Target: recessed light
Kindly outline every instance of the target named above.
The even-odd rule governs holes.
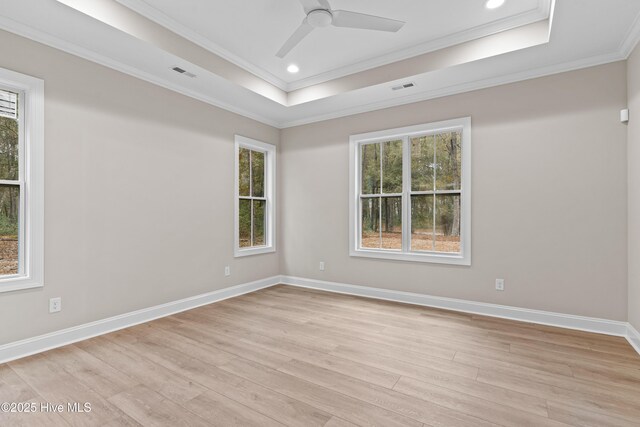
[[[506,0],[487,0],[485,7],[489,9],[495,9],[503,5],[505,1]]]
[[[298,66],[294,64],[290,64],[287,68],[287,71],[290,73],[294,74],[299,72],[299,68]]]

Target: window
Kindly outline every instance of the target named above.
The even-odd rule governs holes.
[[[43,80],[6,70],[0,68],[0,292],[39,287],[43,285],[43,223],[44,150],[43,145],[44,100]]]
[[[470,117],[441,122],[350,136],[350,255],[401,260],[470,265],[471,224],[470,211]]]
[[[235,222],[235,253],[235,257],[271,252],[275,252],[275,161],[276,151],[275,146],[241,136],[235,135]]]

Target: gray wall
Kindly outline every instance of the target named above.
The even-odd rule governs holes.
[[[629,262],[629,280],[633,282],[627,295],[627,130],[629,134],[629,161],[640,158],[637,127],[620,125],[617,112],[627,104],[626,66],[624,62],[278,131],[272,128],[11,34],[0,31],[1,67],[45,79],[45,204],[45,288],[0,294],[1,344],[281,273],[297,276],[627,321],[627,297],[632,323],[640,327],[640,272]],[[348,135],[470,115],[473,121],[473,249],[473,266],[465,267],[372,260],[348,257]],[[237,133],[279,145],[279,253],[233,259],[233,135]],[[640,174],[629,167],[629,229],[638,237]],[[638,103],[640,60],[637,51],[629,62],[630,107]],[[63,296],[63,312],[48,314],[49,297]],[[506,278],[506,292],[499,293],[493,290],[495,277]],[[629,256],[637,258],[639,238],[630,239]],[[223,277],[223,265],[232,265],[232,277]],[[318,261],[326,261],[326,272],[318,272]]]
[[[109,69],[5,32],[0,32],[0,67],[45,79],[45,287],[41,289],[0,294],[0,344],[274,275],[279,273],[278,253],[233,260],[233,146],[235,133],[277,144],[279,140],[279,130],[194,100]],[[48,298],[63,297],[63,311],[52,315],[48,313]],[[224,278],[224,265],[231,265],[232,277]]]
[[[283,247],[282,270],[283,274],[354,284],[625,321],[627,317],[627,198],[626,127],[619,122],[619,110],[626,105],[626,63],[620,62],[587,69],[283,130],[281,137],[281,169],[284,195],[281,206]],[[353,134],[461,117],[472,116],[472,267],[465,267],[386,261],[348,257],[348,136]],[[506,291],[501,293],[494,290],[494,278],[506,278]],[[326,261],[326,271],[319,272],[318,261]]]
[[[640,332],[640,45],[638,45],[628,60],[628,106],[630,110],[630,119],[628,125],[628,255],[628,264],[629,268],[628,283],[629,288],[628,299],[629,322]]]

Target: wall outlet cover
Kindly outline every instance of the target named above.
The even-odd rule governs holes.
[[[55,298],[51,298],[49,302],[49,312],[51,313],[60,312],[62,308],[62,306],[61,297],[57,297]]]

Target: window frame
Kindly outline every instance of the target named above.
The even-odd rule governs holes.
[[[44,80],[5,69],[0,68],[0,88],[19,93],[19,169],[20,203],[19,232],[19,274],[0,276],[0,293],[42,287],[44,286]],[[7,183],[10,181],[0,181],[0,183]]]
[[[272,253],[276,251],[276,146],[260,141],[239,135],[235,135],[234,163],[235,165],[234,188],[234,257],[241,257],[268,253]],[[266,205],[265,210],[265,245],[240,248],[239,211],[239,202],[241,198],[239,191],[239,158],[240,148],[245,148],[250,150],[264,153],[265,158],[264,161],[265,175],[264,180],[264,197],[257,198],[250,195],[248,198],[253,199],[265,200]]]
[[[443,121],[366,133],[351,135],[349,139],[349,148],[350,152],[349,165],[350,186],[349,191],[349,252],[351,257],[363,257],[394,260],[471,266],[471,117],[463,117]],[[462,130],[461,143],[461,175],[460,198],[461,207],[460,238],[460,253],[451,253],[431,251],[411,251],[411,194],[417,193],[411,189],[411,157],[410,142],[411,138],[453,130]],[[361,204],[361,149],[361,145],[387,142],[392,140],[403,140],[402,226],[402,249],[361,248],[362,225]]]

